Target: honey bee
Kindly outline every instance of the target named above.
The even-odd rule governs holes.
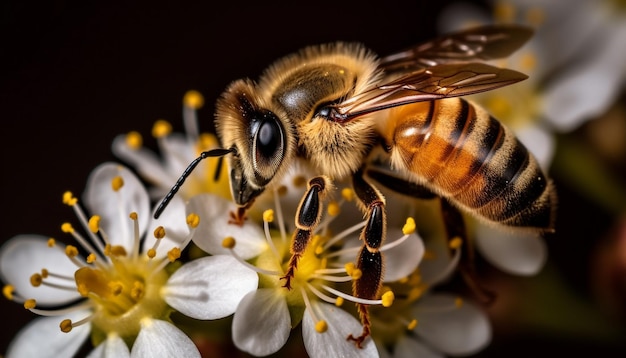
[[[385,199],[366,174],[374,152],[382,152],[392,174],[379,175],[377,181],[384,186],[397,187],[399,183],[423,187],[462,210],[485,221],[542,232],[552,231],[554,223],[555,189],[532,155],[506,127],[479,106],[460,97],[509,85],[528,78],[523,73],[486,64],[489,60],[506,57],[520,47],[532,34],[532,30],[518,26],[486,26],[450,34],[381,58],[360,44],[342,42],[309,47],[280,59],[266,69],[258,81],[240,79],[231,83],[217,102],[215,125],[223,148],[205,152],[192,162],[163,201],[155,216],[159,215],[198,162],[207,157],[227,157],[232,196],[241,209],[233,215],[237,222],[243,220],[246,211],[264,190],[276,185],[296,158],[304,158],[320,175],[309,180],[308,187],[295,214],[296,229],[292,239],[291,256],[284,285],[288,290],[299,260],[304,251],[321,216],[323,198],[332,186],[332,181],[349,178],[367,222],[360,235],[363,245],[357,257],[357,265],[363,275],[353,283],[354,296],[375,299],[379,293],[383,276],[383,259],[380,249],[386,234]],[[371,332],[367,305],[357,304],[364,331],[359,337],[348,336],[359,346]]]

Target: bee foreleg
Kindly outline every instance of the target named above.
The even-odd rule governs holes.
[[[361,276],[353,281],[353,294],[357,297],[369,299],[375,299],[379,293],[383,277],[383,258],[379,249],[384,241],[386,234],[386,221],[385,200],[381,193],[373,186],[364,180],[362,171],[358,171],[353,177],[353,187],[366,213],[366,225],[359,236],[363,242],[363,246],[358,256],[357,266],[361,272]],[[369,318],[368,305],[357,303],[357,307],[363,328],[361,335],[357,337],[350,335],[346,339],[354,341],[357,346],[361,347],[362,343],[370,334],[370,328],[371,324]]]
[[[290,252],[292,256],[289,262],[289,266],[286,275],[280,278],[285,280],[284,288],[291,289],[291,280],[294,276],[300,258],[308,245],[313,232],[319,223],[323,210],[322,200],[331,185],[330,179],[324,176],[318,176],[309,180],[307,190],[300,202],[296,213],[295,222],[296,230],[292,238],[292,242]]]

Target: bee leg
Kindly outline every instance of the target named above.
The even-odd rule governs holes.
[[[300,258],[308,245],[313,232],[319,223],[323,210],[322,200],[331,185],[330,179],[324,176],[318,176],[309,180],[306,193],[301,200],[298,207],[295,219],[296,230],[293,236],[290,251],[291,257],[286,275],[280,278],[285,280],[284,288],[291,289],[291,280],[294,276]]]
[[[353,294],[357,297],[369,299],[375,299],[379,293],[383,277],[383,258],[379,249],[384,241],[386,234],[386,221],[385,200],[381,193],[373,186],[364,180],[362,171],[358,171],[353,177],[353,185],[355,192],[366,212],[366,225],[361,232],[360,237],[363,241],[363,245],[358,256],[357,266],[362,273],[360,277],[353,281]],[[351,333],[346,339],[353,341],[360,348],[363,342],[370,334],[371,323],[369,319],[368,305],[357,303],[356,305],[363,328],[361,335],[355,338]]]

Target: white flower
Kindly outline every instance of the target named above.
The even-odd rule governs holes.
[[[105,163],[94,170],[89,179],[84,197],[85,205],[94,216],[88,218],[79,206],[76,198],[69,192],[64,194],[64,202],[73,208],[87,235],[83,236],[68,223],[63,224],[62,229],[73,236],[79,247],[68,245],[62,249],[56,240],[38,235],[19,235],[6,242],[0,250],[0,275],[6,284],[3,294],[43,317],[34,320],[18,333],[8,350],[7,357],[73,356],[89,335],[96,346],[89,356],[100,357],[200,356],[193,342],[168,319],[173,309],[195,319],[218,319],[232,314],[243,296],[257,287],[258,275],[229,256],[204,257],[182,265],[172,275],[169,263],[175,261],[189,242],[199,219],[195,214],[186,215],[182,199],[175,198],[171,206],[158,221],[152,219],[147,191],[131,171],[117,164]]]

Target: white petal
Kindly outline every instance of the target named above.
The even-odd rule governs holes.
[[[456,296],[442,294],[425,296],[418,302],[414,313],[417,318],[418,324],[416,328],[416,334],[430,345],[447,354],[454,355],[466,355],[473,354],[484,348],[491,340],[491,326],[486,314],[477,307],[466,301],[459,307],[455,306]]]
[[[196,148],[193,142],[189,141],[186,136],[180,133],[171,133],[171,134],[159,140],[160,149],[168,172],[182,174],[187,167],[197,156]],[[207,172],[198,166],[193,173],[205,173]],[[199,165],[203,165],[202,161]],[[174,184],[173,181],[170,185]]]
[[[362,332],[362,327],[359,321],[352,315],[338,307],[329,304],[316,302],[311,302],[311,307],[305,310],[302,325],[302,331],[305,348],[310,357],[314,358],[318,357],[322,358],[335,357],[379,357],[376,346],[371,338],[365,340],[361,349],[357,348],[355,344],[345,339],[350,335],[357,336]],[[317,322],[313,319],[309,311],[312,309],[318,318],[326,321],[328,327],[327,331],[320,333],[316,331],[315,326]]]
[[[153,319],[144,319],[140,322],[142,327],[133,345],[131,352],[131,357],[187,357],[191,358],[196,357],[201,358],[200,354],[194,342],[182,331],[171,323],[165,321]]]
[[[427,346],[416,340],[408,337],[404,336],[399,338],[397,343],[394,348],[393,358],[412,358],[416,357],[423,358],[446,358],[442,353],[436,352]]]
[[[547,247],[542,237],[535,233],[531,232],[503,227],[490,226],[479,224],[476,230],[476,245],[482,255],[495,266],[501,270],[510,274],[527,276],[536,274],[542,269],[546,262],[547,258]]]
[[[258,274],[239,262],[231,256],[225,255],[218,255],[197,259],[185,264],[171,276],[164,291],[164,299],[171,306],[186,315],[194,318],[206,320],[222,318],[232,314],[243,297],[248,293],[256,289],[258,284]]]
[[[101,217],[100,225],[109,238],[112,245],[121,245],[126,248],[132,247],[134,237],[132,220],[128,217],[133,211],[138,214],[140,233],[144,233],[148,224],[150,212],[148,193],[143,185],[135,175],[125,167],[116,163],[104,163],[93,170],[89,177],[84,198],[85,204],[91,215],[97,215]],[[121,175],[124,183],[120,191],[114,192],[111,185],[113,178]]]
[[[409,236],[405,241],[390,249],[384,251],[385,261],[385,266],[384,281],[391,282],[404,278],[413,273],[421,261],[425,251],[422,239],[415,233]],[[403,236],[401,229],[389,229],[387,235],[387,243],[392,243],[389,241],[396,240]]]
[[[34,319],[18,332],[16,336],[11,342],[7,350],[6,357],[11,358],[15,357],[17,358],[42,357],[42,352],[45,352],[46,356],[53,357],[71,357],[75,355],[88,336],[91,328],[90,324],[86,324],[73,328],[71,332],[65,333],[60,330],[59,325],[63,319],[70,319],[73,321],[78,321],[88,316],[91,313],[87,311],[76,311],[62,317],[42,317]]]
[[[291,327],[290,315],[288,309],[284,296],[275,289],[260,289],[247,294],[241,301],[235,313],[232,325],[233,340],[237,348],[256,356],[265,356],[276,352],[286,343],[290,333]]]
[[[63,250],[58,246],[48,247],[47,242],[48,238],[37,235],[20,235],[14,237],[5,243],[0,250],[0,274],[3,281],[8,284],[12,284],[17,292],[25,298],[35,298],[38,305],[45,306],[65,304],[73,301],[81,297],[76,290],[65,290],[43,285],[34,288],[29,281],[32,274],[41,272],[44,268],[54,273],[72,277],[77,268],[68,258]],[[74,281],[63,280],[50,276],[45,281],[66,286],[76,285]]]
[[[159,226],[162,226],[165,230],[166,235],[160,241],[156,255],[157,259],[167,256],[168,251],[175,247],[185,249],[180,246],[190,233],[190,229],[186,221],[186,208],[185,203],[182,197],[177,195],[173,197],[167,207],[158,219],[154,219],[150,214],[150,221],[148,227],[148,235],[143,242],[143,252],[152,247],[155,243],[155,239],[151,232]],[[163,199],[161,198],[158,203]]]
[[[535,157],[539,163],[540,167],[545,170],[549,169],[555,150],[555,144],[553,136],[548,131],[541,127],[537,126],[525,126],[516,130],[516,134],[518,138],[529,150]]]
[[[116,334],[110,334],[105,341],[98,345],[95,349],[91,351],[87,358],[123,358],[130,357],[130,351],[128,347],[124,341]]]
[[[229,214],[237,210],[237,206],[232,202],[216,195],[210,194],[200,194],[193,197],[189,202],[187,208],[187,212],[197,214],[200,218],[200,222],[194,233],[193,239],[194,243],[203,250],[213,255],[220,254],[230,254],[228,249],[222,248],[222,242],[224,238],[229,237],[235,238],[236,244],[234,251],[244,259],[249,259],[258,255],[267,248],[267,244],[265,240],[265,235],[260,224],[247,220],[243,226],[228,223],[230,218]]]

